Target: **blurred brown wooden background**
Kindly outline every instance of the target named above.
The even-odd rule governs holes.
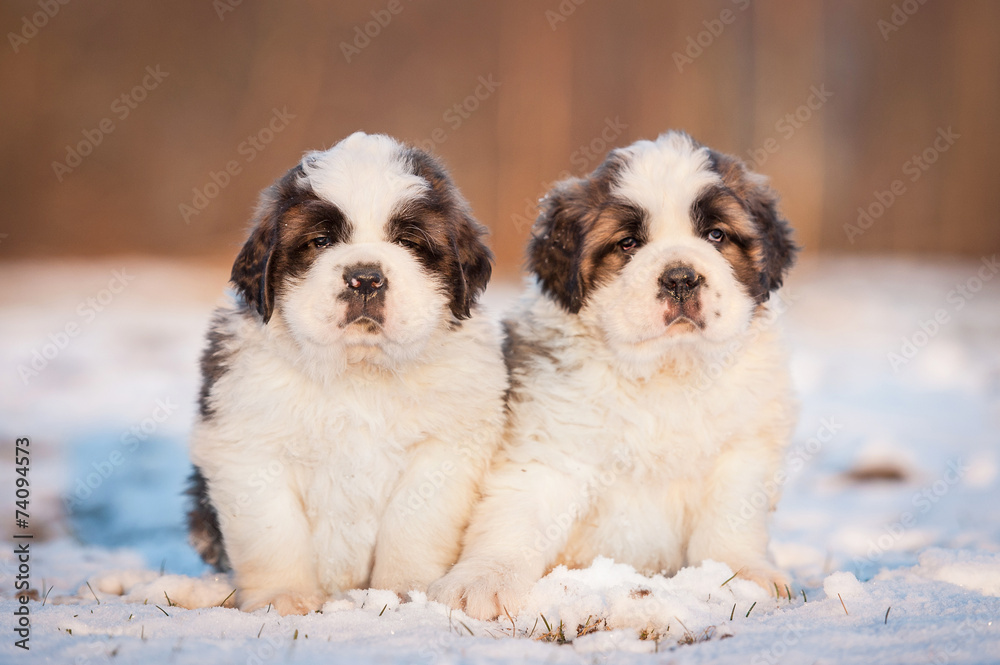
[[[431,144],[446,161],[480,219],[490,225],[502,272],[517,271],[534,203],[556,177],[590,171],[609,148],[680,127],[709,145],[747,158],[772,148],[758,170],[772,177],[801,241],[811,252],[984,253],[1000,250],[1000,191],[992,168],[1000,151],[1000,3],[990,0],[703,1],[699,2],[576,0],[473,2],[466,0],[373,0],[342,2],[259,2],[231,0],[134,3],[20,0],[2,3],[0,23],[8,37],[0,52],[2,115],[0,259],[126,253],[232,259],[258,191],[296,162],[305,150],[327,147],[352,131],[385,132],[415,143]],[[107,117],[115,128],[60,181],[52,168]],[[240,171],[186,224],[181,210],[232,160]],[[891,190],[895,179],[904,190],[864,234],[850,241],[844,228]],[[148,65],[168,75],[123,117],[121,96],[142,84]],[[259,151],[244,142],[267,126],[275,107],[295,116]],[[373,36],[348,58],[343,51],[366,27]],[[942,153],[931,147],[948,128],[960,136]],[[919,171],[907,161],[929,149],[936,162]],[[815,88],[830,99],[804,108]],[[480,80],[500,82],[491,93]],[[692,59],[679,68],[676,53]]]

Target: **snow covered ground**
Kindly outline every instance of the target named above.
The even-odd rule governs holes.
[[[773,526],[773,555],[795,577],[795,600],[778,602],[750,583],[732,579],[728,567],[711,561],[670,578],[643,578],[627,567],[602,559],[585,571],[557,570],[536,585],[526,609],[512,621],[478,622],[421,598],[402,604],[389,592],[355,591],[308,617],[283,617],[261,611],[249,615],[221,606],[233,589],[228,579],[209,575],[185,542],[181,489],[188,469],[184,440],[192,419],[198,378],[196,364],[208,315],[225,284],[225,269],[125,258],[112,263],[0,264],[0,444],[0,500],[9,502],[1,533],[9,543],[0,554],[0,662],[109,663],[295,662],[600,663],[1000,663],[1000,281],[990,260],[940,263],[874,259],[803,261],[782,299],[803,414],[789,456],[790,473]],[[30,584],[44,600],[30,602],[30,653],[16,648],[14,584],[19,570],[11,534],[31,532]],[[31,529],[14,526],[14,439],[30,436]],[[500,308],[517,288],[492,286],[487,301]]]

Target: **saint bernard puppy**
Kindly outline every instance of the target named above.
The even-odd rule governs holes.
[[[598,555],[631,565],[645,574],[669,574],[707,559],[720,561],[774,593],[786,594],[786,578],[769,562],[766,510],[741,511],[745,500],[773,485],[796,417],[784,350],[768,316],[768,295],[780,286],[796,250],[767,182],[735,159],[698,144],[683,133],[673,132],[611,152],[591,175],[558,183],[544,200],[527,253],[534,284],[506,325],[505,355],[510,373],[509,418],[505,438],[469,527],[460,561],[429,589],[429,597],[483,619],[516,612],[533,584],[554,566],[587,567]]]
[[[428,154],[384,136],[356,133],[325,152],[310,153],[263,194],[252,231],[232,267],[235,303],[216,312],[202,360],[203,379],[199,414],[191,440],[193,510],[189,514],[191,541],[207,563],[234,571],[237,605],[245,611],[271,606],[281,614],[308,613],[346,589],[370,587],[405,592],[425,589],[456,561],[481,478],[500,442],[505,417],[504,396],[508,386],[499,325],[480,312],[476,301],[490,279],[492,255],[483,242],[484,231],[440,164]]]

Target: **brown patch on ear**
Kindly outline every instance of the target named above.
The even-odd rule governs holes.
[[[451,310],[457,319],[461,320],[470,317],[472,307],[486,288],[491,278],[493,254],[481,239],[487,233],[485,228],[468,215],[464,224],[459,224],[459,231],[453,238],[453,247],[459,262],[459,274],[461,286],[454,295],[451,302]]]
[[[273,312],[275,284],[274,256],[280,237],[279,221],[288,209],[304,198],[297,185],[297,179],[304,173],[298,164],[262,193],[250,235],[234,262],[230,279],[245,303],[262,317],[264,323],[268,322]]]
[[[431,268],[442,274],[451,289],[450,309],[457,320],[469,318],[473,306],[491,279],[493,255],[483,240],[488,233],[487,229],[474,218],[469,205],[460,193],[441,163],[429,154],[417,148],[409,148],[407,156],[413,169],[413,173],[428,182],[430,189],[419,207],[425,214],[436,218],[436,222],[444,224],[451,256],[449,260],[432,262]]]
[[[533,227],[528,249],[528,267],[537,276],[543,292],[552,297],[570,313],[578,313],[583,304],[585,293],[583,274],[583,229],[584,219],[590,212],[587,205],[587,197],[581,179],[558,183],[541,203],[541,211]]]
[[[791,228],[778,209],[778,195],[768,184],[766,178],[750,171],[739,159],[710,150],[712,166],[722,178],[725,185],[738,197],[755,225],[757,238],[750,249],[759,271],[759,292],[754,294],[759,302],[766,302],[770,293],[781,287],[785,275],[792,265],[799,247],[791,240]]]
[[[601,253],[608,240],[622,228],[621,214],[625,208],[611,201],[610,191],[622,169],[624,157],[617,151],[612,151],[593,173],[582,179],[569,179],[556,184],[542,201],[540,213],[533,227],[527,254],[528,268],[537,276],[543,292],[550,296],[570,313],[579,313],[591,289],[606,275],[595,273],[595,266],[606,264]],[[621,266],[607,267],[613,272]]]

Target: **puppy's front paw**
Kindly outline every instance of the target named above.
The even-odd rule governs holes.
[[[325,595],[317,591],[307,592],[298,592],[285,590],[265,589],[246,589],[238,592],[237,596],[240,609],[247,612],[270,606],[272,610],[283,616],[288,615],[305,615],[320,609],[326,600]]]
[[[767,566],[748,566],[740,569],[737,573],[739,577],[756,583],[770,593],[775,593],[778,598],[785,598],[789,599],[790,587],[791,582],[789,577],[782,572]]]
[[[476,567],[456,565],[451,572],[428,587],[428,598],[445,604],[453,608],[462,610],[471,617],[482,620],[490,620],[509,614],[514,617],[520,609],[534,581],[507,566],[499,565]]]

